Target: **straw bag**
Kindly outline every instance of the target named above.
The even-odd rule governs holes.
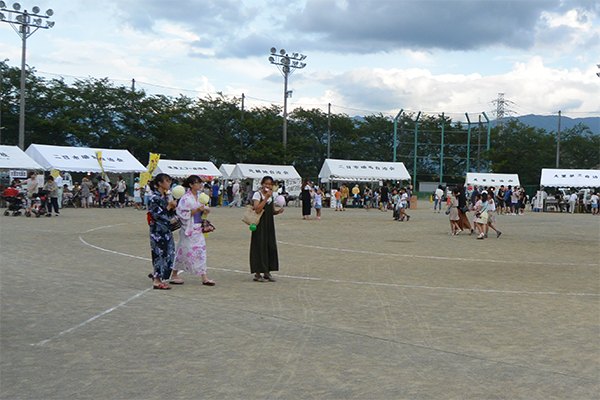
[[[253,206],[249,205],[246,208],[246,209],[245,213],[242,219],[242,221],[248,225],[258,225],[262,216],[264,212],[264,208],[260,213],[255,213]]]

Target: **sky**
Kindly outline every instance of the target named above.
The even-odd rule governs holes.
[[[562,115],[574,118],[600,115],[600,42],[600,0],[523,0],[513,1],[463,0],[375,1],[361,0],[126,0],[17,0],[28,11],[36,4],[43,10],[53,8],[55,25],[52,29],[38,31],[27,40],[27,63],[48,79],[62,77],[68,82],[89,77],[108,78],[118,85],[130,85],[135,78],[137,88],[152,94],[199,96],[245,96],[246,108],[283,104],[283,75],[268,60],[271,47],[306,55],[306,67],[293,72],[289,78],[289,90],[293,91],[287,107],[319,108],[325,110],[330,102],[333,113],[362,116],[377,113],[394,116],[400,111],[448,115],[456,121],[464,121],[467,112],[473,122],[482,111],[494,119],[498,93],[504,93],[506,112],[511,115],[537,114],[550,115],[562,110]],[[0,59],[9,58],[8,65],[20,67],[21,41],[8,23],[0,23]],[[6,1],[10,9],[14,0]]]

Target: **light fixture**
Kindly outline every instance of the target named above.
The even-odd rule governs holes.
[[[286,53],[285,49],[281,49],[280,52],[281,55],[284,55]]]
[[[275,61],[274,57],[271,56],[267,59],[272,63]]]
[[[270,54],[274,54],[276,53],[276,49],[275,47],[271,47],[270,52],[272,53]]]
[[[46,12],[46,15],[50,17],[50,15],[51,17],[54,13],[52,9],[48,9]]]
[[[47,23],[47,27],[50,28],[52,28],[55,24],[55,22],[53,21],[48,21]]]
[[[34,14],[38,14],[40,12],[40,8],[38,6],[34,6],[32,9],[32,10]]]
[[[0,20],[4,20],[5,19],[5,15],[2,13],[0,13]]]
[[[4,9],[5,7],[6,9],[6,3],[4,1],[0,1],[0,8]]]
[[[14,3],[13,5],[13,9],[17,11],[19,11],[21,7],[22,6],[18,3]]]
[[[36,18],[38,19],[34,19],[33,22],[38,26],[40,26],[42,22],[42,19],[40,18]]]

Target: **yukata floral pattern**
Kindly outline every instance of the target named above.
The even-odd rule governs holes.
[[[182,227],[179,233],[179,239],[177,244],[174,269],[183,271],[190,274],[201,275],[205,275],[207,270],[207,257],[205,237],[202,231],[199,215],[191,216],[191,212],[195,209],[200,208],[202,205],[190,190],[178,201],[177,214],[182,224]]]
[[[149,224],[150,241],[154,271],[153,276],[164,280],[170,277],[172,270],[175,253],[175,247],[173,235],[169,228],[171,218],[174,216],[175,212],[167,209],[168,202],[158,191],[154,191],[148,203],[148,212],[154,221]]]

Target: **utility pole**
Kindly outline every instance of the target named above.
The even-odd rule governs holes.
[[[242,123],[244,122],[244,118],[245,100],[245,95],[246,94],[242,93],[241,104],[241,119]],[[239,135],[240,137],[240,150],[244,149],[243,148],[243,136],[241,130]]]
[[[480,166],[481,138],[481,132],[482,126],[481,115],[479,115],[478,135],[478,142],[477,161],[477,171],[480,172],[481,172]]]
[[[557,143],[556,162],[556,166],[557,170],[559,168],[560,158],[560,150],[561,130],[561,110],[559,110],[558,113],[558,124]]]
[[[328,159],[331,158],[330,150],[331,150],[330,146],[331,140],[331,103],[328,103],[328,119],[327,126],[328,124],[327,143],[327,157]]]
[[[285,49],[281,49],[277,54],[277,48],[273,47],[269,50],[271,54],[268,58],[271,64],[276,65],[284,77],[284,99],[283,122],[283,144],[284,150],[287,146],[287,98],[291,96],[292,91],[288,91],[288,77],[297,69],[301,69],[305,67],[307,63],[301,62],[308,56],[297,53],[288,54]]]
[[[26,10],[20,11],[22,6],[18,3],[12,4],[13,10],[9,10],[5,2],[0,0],[0,22],[5,22],[10,24],[22,40],[22,53],[21,66],[20,89],[19,137],[18,139],[21,150],[25,150],[25,142],[24,138],[25,134],[25,99],[26,77],[26,42],[29,37],[39,29],[48,29],[53,27],[56,22],[47,20],[55,13],[50,9],[46,10],[45,15],[40,14],[41,10],[38,6],[33,6],[31,14]],[[41,25],[45,19],[46,25]]]

